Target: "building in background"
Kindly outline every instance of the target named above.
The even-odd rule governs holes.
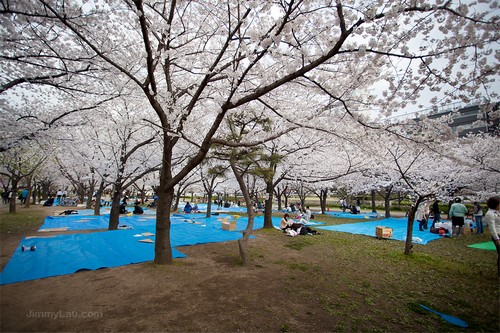
[[[498,116],[493,117],[492,113],[497,112],[500,103],[496,102],[492,107],[484,104],[475,104],[448,110],[438,110],[427,115],[428,119],[437,119],[446,116],[451,116],[452,121],[449,124],[452,130],[460,136],[464,136],[468,134],[474,134],[482,132],[485,133],[490,133],[495,135],[499,135],[499,120]]]
[[[419,111],[396,116],[389,118],[391,122],[399,122],[408,119],[412,119],[417,120],[424,116],[430,119],[437,119],[448,116],[450,119],[449,125],[454,133],[455,131],[460,136],[464,136],[468,134],[482,133],[490,133],[493,135],[500,135],[499,119],[500,121],[499,110],[500,102],[491,103],[483,100],[478,100],[466,105],[459,102],[437,107],[437,106]]]

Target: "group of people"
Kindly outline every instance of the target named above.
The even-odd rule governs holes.
[[[290,207],[287,207],[287,212],[294,214],[296,219],[303,222],[307,223],[309,220],[314,218],[314,216],[311,211],[309,206],[306,206],[304,209],[300,203],[294,203],[296,204],[291,204]]]
[[[232,201],[224,201],[223,202],[222,197],[217,198],[219,199],[214,199],[213,203],[216,204],[218,208],[223,208],[221,207],[227,208],[231,207],[234,204],[236,204],[238,206],[240,206],[240,201],[239,201],[236,203],[230,202]],[[255,207],[256,207],[255,203],[254,206]]]
[[[484,228],[483,224],[487,225],[489,230],[497,252],[497,262],[498,276],[500,279],[500,197],[492,197],[487,200],[486,204],[488,209],[485,215],[483,209],[479,202],[474,202],[471,213],[475,225],[477,235],[484,233]],[[452,222],[440,222],[439,200],[435,200],[432,206],[431,210],[434,216],[434,220],[430,229],[431,232],[437,233],[442,229],[449,233],[450,237],[460,236],[464,233],[465,218],[469,212],[467,208],[462,202],[461,198],[456,197],[449,207],[448,218]],[[416,214],[416,219],[419,223],[419,230],[423,230],[428,229],[427,222],[429,215],[430,203],[424,202],[419,205]]]
[[[444,229],[447,234],[451,237],[462,235],[464,234],[465,218],[469,212],[466,206],[462,202],[461,198],[457,197],[449,204],[448,218],[452,221],[446,222],[441,222],[440,201],[436,199],[431,205],[429,201],[425,201],[420,204],[417,209],[415,218],[419,224],[419,230],[422,231],[429,229],[428,223],[432,212],[433,221],[429,232],[438,233],[440,229]],[[482,217],[483,219],[483,209],[479,202],[474,202],[472,210],[472,219],[477,235],[484,232]]]
[[[11,199],[11,197],[15,198],[15,193],[11,192],[10,190],[6,189],[2,194],[2,198],[3,204],[9,204]],[[20,200],[20,204],[25,204],[28,197],[29,192],[28,189],[23,189],[19,195],[18,198]],[[14,194],[14,196],[11,195]]]
[[[134,210],[131,212],[135,215],[142,215],[144,212],[143,208],[140,205],[140,201],[136,200],[134,203]],[[120,205],[119,215],[120,214],[126,214],[128,213],[127,206],[127,197],[124,197]]]
[[[191,206],[190,202],[187,202],[184,207],[183,212],[186,213],[198,213],[199,211],[199,209],[197,203],[194,204],[194,206]]]
[[[345,210],[349,210],[351,214],[359,214],[361,209],[360,205],[361,205],[359,198],[357,199],[356,200],[356,204],[348,204],[346,199],[344,198],[342,198],[340,204],[341,208],[344,213],[347,211]]]
[[[306,225],[308,221],[301,215],[296,215],[300,217],[297,222],[290,218],[290,215],[286,212],[280,222],[280,228],[283,232],[292,237],[296,236],[300,234],[317,234],[317,231],[310,228]],[[306,206],[306,211],[309,210],[309,206]]]

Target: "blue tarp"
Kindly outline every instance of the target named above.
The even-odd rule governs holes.
[[[125,224],[133,229],[105,231],[81,234],[68,234],[53,236],[45,236],[24,238],[0,275],[1,284],[6,284],[60,275],[69,274],[82,270],[91,270],[108,267],[113,267],[154,260],[154,243],[143,243],[138,240],[145,239],[155,240],[154,236],[143,236],[143,232],[155,234],[155,218],[150,216],[120,217],[120,225]],[[245,230],[248,222],[246,218],[242,217],[237,220],[237,231],[229,232],[221,229],[221,223],[222,219],[234,220],[234,216],[223,214],[206,218],[201,214],[173,214],[171,218],[171,232],[170,236],[172,247],[186,246],[205,243],[231,241],[239,239],[243,236],[239,231]],[[107,228],[109,216],[87,216],[70,215],[53,218],[47,218],[41,229],[67,227],[71,230],[84,230],[98,227]],[[262,228],[264,223],[264,216],[256,216],[254,222],[254,229]],[[173,248],[173,258],[185,257],[182,253]],[[273,224],[278,226],[281,218],[273,218]],[[29,251],[30,246],[36,246],[36,251]],[[27,246],[27,250],[22,252],[22,246]]]
[[[225,208],[226,207],[220,207],[219,208],[217,204],[212,203],[211,206],[211,212],[225,212],[240,213],[244,213],[248,212],[246,206],[238,207],[240,206],[233,206]],[[200,211],[205,212],[207,211],[207,206],[209,205],[205,204],[201,203],[202,204],[197,204],[199,212]],[[179,205],[179,210],[183,210],[184,206],[184,203],[183,203]],[[192,207],[195,204],[191,204]]]
[[[146,232],[156,233],[154,226],[144,226],[133,230],[119,230],[98,232],[83,234],[72,234],[44,237],[24,238],[1,274],[1,284],[5,284],[47,277],[74,273],[80,270],[119,266],[154,260],[154,243],[147,243],[139,242],[140,239],[149,239],[154,240],[155,236],[134,236]],[[205,227],[201,225],[187,224],[171,224],[171,241],[173,247],[191,245],[203,243],[230,241],[241,238],[241,233],[234,233]],[[22,251],[22,245],[29,247],[36,246],[36,251]],[[173,249],[174,258],[185,257],[182,253]]]
[[[40,227],[39,232],[47,229],[62,228],[68,228],[68,230],[86,230],[103,229],[107,229],[109,222],[109,215],[104,215],[98,216],[74,214],[76,215],[71,215],[49,216],[45,218],[44,224]]]
[[[407,218],[387,218],[381,220],[337,225],[331,226],[321,226],[316,228],[320,229],[366,235],[376,237],[376,226],[385,226],[393,229],[393,235],[391,239],[403,241],[406,241],[407,227]],[[442,237],[437,234],[430,233],[429,230],[419,231],[418,222],[415,221],[413,225],[413,237],[412,242],[420,244],[426,244],[431,241]]]
[[[50,216],[46,218],[44,224],[40,227],[39,231],[49,230],[57,228],[67,228],[67,230],[88,230],[107,229],[109,224],[109,215],[94,216],[92,215],[63,215],[54,217]],[[221,229],[221,219],[228,219],[231,221],[236,218],[232,215],[227,214],[213,215],[207,219],[204,214],[174,214],[170,216],[172,224],[191,222],[191,223],[204,224]],[[138,228],[146,226],[154,226],[156,222],[156,215],[137,215],[129,216],[121,215],[119,221],[119,226]],[[245,217],[237,218],[237,231],[244,231],[249,220]],[[263,227],[264,223],[264,218],[262,214],[254,217],[254,229],[259,229]],[[279,226],[281,218],[273,217],[273,225]],[[312,226],[325,223],[312,221],[306,225]]]
[[[385,216],[385,214],[380,215],[376,213],[365,213],[353,214],[349,212],[333,211],[329,212],[325,212],[325,214],[335,216],[333,217],[346,218],[367,219],[376,218]]]

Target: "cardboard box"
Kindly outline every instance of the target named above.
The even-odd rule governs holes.
[[[376,229],[376,237],[386,239],[392,237],[393,232],[392,228],[385,227],[383,226],[377,226]]]
[[[222,230],[231,231],[237,230],[236,229],[236,221],[231,221],[229,222],[222,222]]]

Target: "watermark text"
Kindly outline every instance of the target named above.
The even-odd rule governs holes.
[[[26,317],[29,318],[38,318],[36,319],[43,318],[52,319],[57,320],[55,319],[74,318],[103,318],[103,312],[93,311],[61,311],[63,310],[55,311],[38,311],[30,310]]]

